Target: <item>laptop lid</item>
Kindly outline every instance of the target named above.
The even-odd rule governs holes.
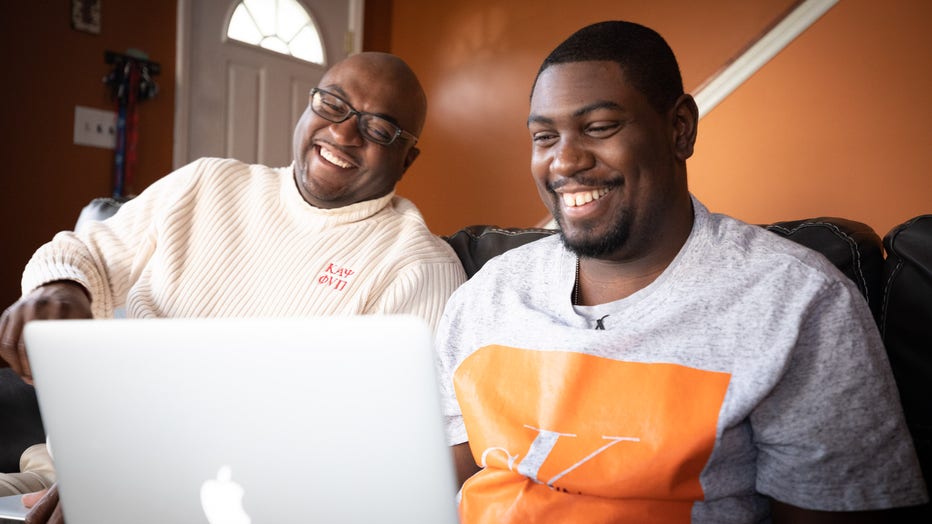
[[[31,322],[25,328],[25,337],[40,406],[55,461],[66,520],[69,524],[146,523],[430,522],[456,523],[454,470],[443,432],[430,329],[422,320],[402,315],[287,319],[68,320]]]
[[[19,522],[25,520],[26,513],[28,511],[22,503],[22,495],[14,495],[0,496],[0,524],[4,524],[12,522]]]

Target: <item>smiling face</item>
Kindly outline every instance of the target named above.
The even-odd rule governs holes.
[[[308,203],[318,208],[337,208],[380,197],[390,193],[419,152],[411,139],[401,137],[388,145],[380,145],[363,138],[357,127],[357,115],[339,123],[333,123],[315,114],[308,104],[294,131],[295,178],[299,191]],[[426,113],[426,98],[413,72],[397,57],[379,53],[362,53],[350,57],[332,67],[321,80],[319,87],[341,98],[358,111],[377,114],[416,135],[420,133]]]
[[[567,248],[583,256],[619,261],[644,256],[663,242],[671,230],[678,235],[692,220],[691,204],[686,183],[685,161],[692,153],[695,125],[692,99],[684,94],[668,112],[659,113],[649,102],[646,96],[627,82],[621,66],[611,61],[582,61],[552,65],[541,73],[533,90],[528,126],[532,140],[532,173],[541,196],[559,225]]]

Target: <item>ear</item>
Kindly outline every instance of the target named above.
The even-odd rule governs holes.
[[[416,147],[412,146],[407,153],[404,160],[402,174],[406,171],[419,155],[421,151]]]
[[[688,94],[683,94],[677,100],[671,110],[671,115],[674,134],[674,147],[677,157],[680,161],[684,161],[693,155],[694,145],[697,137],[698,115],[698,108],[692,96]]]

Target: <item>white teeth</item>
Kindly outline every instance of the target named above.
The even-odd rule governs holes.
[[[597,189],[574,193],[563,193],[562,197],[564,204],[568,207],[577,207],[599,199],[610,191],[606,188],[599,188]]]
[[[323,147],[320,147],[320,153],[323,158],[337,166],[345,169],[353,167],[352,165],[340,159],[327,149]]]

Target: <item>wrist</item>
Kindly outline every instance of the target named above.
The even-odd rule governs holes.
[[[82,293],[89,303],[91,300],[91,295],[88,289],[84,285],[77,281],[64,279],[62,280],[52,281],[42,285],[43,288],[51,288],[68,289],[69,291],[78,290]]]

